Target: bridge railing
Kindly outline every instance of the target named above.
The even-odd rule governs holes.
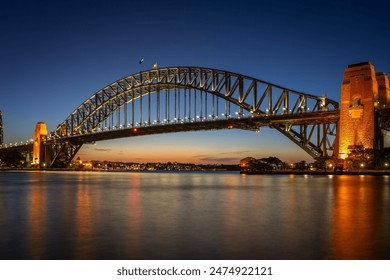
[[[0,149],[5,149],[18,147],[22,146],[29,145],[33,144],[33,139],[28,139],[30,140],[16,142],[8,143],[6,143],[0,144]]]

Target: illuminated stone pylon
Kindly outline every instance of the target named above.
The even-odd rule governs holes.
[[[34,133],[33,155],[33,161],[32,165],[36,167],[44,167],[45,155],[45,150],[43,146],[43,141],[47,139],[47,130],[46,123],[42,122],[38,122],[36,125]]]
[[[374,66],[369,62],[364,62],[350,65],[345,69],[343,82],[341,87],[340,110],[340,117],[338,131],[338,146],[336,151],[338,158],[345,159],[350,151],[357,148],[372,149],[376,149],[376,138],[378,126],[376,123],[375,108],[381,106],[388,104],[390,100],[389,89],[389,83],[386,74],[382,73],[375,73]]]

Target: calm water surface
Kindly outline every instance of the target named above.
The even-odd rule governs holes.
[[[390,259],[390,176],[337,176],[265,175],[244,176],[237,173],[150,173],[58,172],[0,172],[0,259],[7,259]]]

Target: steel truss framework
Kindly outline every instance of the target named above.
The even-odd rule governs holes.
[[[78,107],[52,132],[49,140],[52,146],[52,167],[65,167],[85,142],[148,134],[190,130],[234,128],[257,130],[263,125],[276,129],[306,151],[314,158],[328,155],[334,144],[339,113],[337,102],[329,99],[325,96],[320,97],[292,90],[250,77],[230,72],[208,68],[190,67],[168,67],[141,72],[118,80],[95,93]]]

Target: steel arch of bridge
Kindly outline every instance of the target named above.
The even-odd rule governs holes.
[[[239,128],[256,130],[263,126],[275,128],[314,157],[326,156],[328,151],[332,149],[338,120],[338,103],[324,96],[320,97],[292,90],[257,79],[231,72],[214,69],[197,67],[170,67],[144,71],[118,80],[95,93],[72,112],[51,134],[54,151],[52,166],[62,166],[71,160],[84,142],[121,137],[178,131],[230,128]],[[130,130],[120,136],[114,136],[114,131]],[[131,133],[138,129],[138,134]]]

